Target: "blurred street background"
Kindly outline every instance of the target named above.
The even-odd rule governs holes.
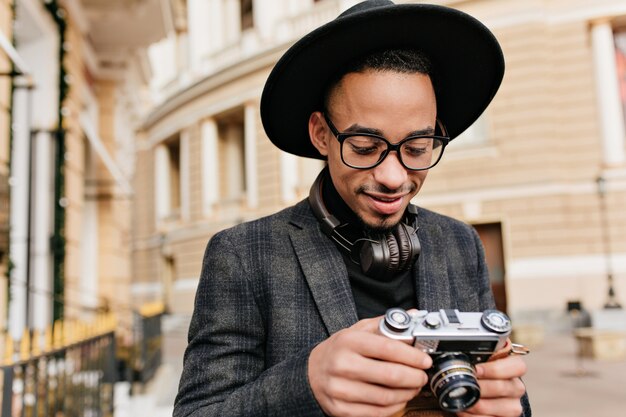
[[[622,380],[626,372],[626,360],[603,360],[580,356],[578,352],[579,345],[572,333],[558,333],[547,336],[541,344],[532,346],[530,355],[526,356],[529,371],[524,379],[530,398],[534,416],[565,417],[579,416],[612,417],[619,416],[626,407],[626,389]],[[163,366],[154,381],[141,393],[128,397],[119,392],[119,402],[116,412],[116,417],[147,416],[162,417],[171,416],[182,365],[182,357],[186,343],[186,333],[184,327],[188,325],[189,316],[171,316],[164,320],[164,345]]]
[[[0,361],[0,417],[19,415],[156,416],[171,414],[203,253],[209,238],[222,229],[269,214],[304,199],[323,162],[281,153],[266,137],[259,114],[260,93],[273,64],[296,39],[339,15],[358,0],[0,0]],[[622,416],[626,405],[626,390],[619,378],[626,370],[626,74],[626,3],[622,0],[432,0],[474,15],[491,29],[502,45],[507,71],[497,96],[477,122],[447,147],[441,163],[433,170],[413,203],[474,225],[485,247],[496,303],[513,318],[516,340],[533,346],[527,382],[536,416]]]

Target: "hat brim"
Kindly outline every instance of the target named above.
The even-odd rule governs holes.
[[[266,134],[277,147],[289,153],[310,158],[325,159],[311,144],[308,131],[308,120],[312,112],[322,110],[322,96],[327,84],[341,69],[356,58],[384,49],[417,48],[430,59],[433,66],[437,104],[437,116],[445,125],[451,138],[455,138],[470,126],[484,111],[498,90],[504,74],[504,60],[500,46],[494,36],[482,23],[465,13],[448,7],[422,4],[402,4],[374,8],[340,17],[318,28],[302,38],[287,50],[272,70],[265,85],[261,99],[261,117]]]

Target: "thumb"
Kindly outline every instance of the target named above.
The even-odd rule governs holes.
[[[373,333],[379,334],[379,327],[380,321],[384,319],[384,315],[382,315],[372,318],[364,319],[359,321],[352,326],[353,329]],[[413,307],[412,309],[406,310],[408,314],[413,315],[419,311]]]

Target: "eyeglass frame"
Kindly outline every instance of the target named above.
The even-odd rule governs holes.
[[[409,136],[394,144],[384,137],[373,133],[365,132],[340,132],[335,126],[328,116],[326,111],[321,112],[328,127],[340,144],[340,153],[342,162],[347,166],[354,169],[359,169],[363,170],[375,168],[384,161],[391,151],[396,151],[399,161],[404,168],[411,171],[423,171],[433,168],[441,159],[446,147],[451,140],[443,123],[437,118],[436,123],[443,135],[415,135]],[[387,146],[386,150],[382,152],[380,159],[373,165],[366,167],[361,167],[350,165],[344,160],[343,149],[343,143],[347,138],[354,136],[366,136],[382,140]],[[441,141],[442,150],[436,161],[426,168],[410,168],[404,162],[399,148],[407,141],[420,138],[426,138],[437,139]]]

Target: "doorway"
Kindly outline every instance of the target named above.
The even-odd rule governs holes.
[[[503,312],[507,313],[506,285],[505,274],[506,274],[502,234],[502,224],[498,222],[494,223],[477,224],[473,225],[477,231],[484,247],[486,260],[488,267],[492,291],[494,296],[497,309]]]

